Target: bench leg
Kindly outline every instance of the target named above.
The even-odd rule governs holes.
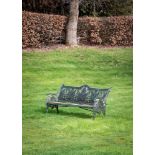
[[[46,104],[46,112],[48,112],[48,106]]]
[[[52,105],[51,108],[52,109],[55,107]]]
[[[93,109],[93,119],[97,118],[96,117],[96,111],[97,110]]]
[[[97,118],[96,117],[96,112],[93,112],[93,119]]]
[[[57,104],[56,109],[58,114],[59,113],[58,106]]]
[[[103,113],[104,117],[106,115],[106,111],[104,109]]]
[[[100,113],[103,119],[105,116],[105,111],[103,109]]]
[[[105,117],[105,109],[101,109],[100,113],[102,117]]]
[[[103,112],[102,112],[105,117],[106,114],[106,107],[104,107]]]

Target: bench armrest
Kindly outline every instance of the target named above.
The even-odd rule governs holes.
[[[101,111],[99,110],[105,109],[106,105],[106,104],[105,100],[101,99],[95,99],[94,102],[93,106],[96,111]]]
[[[49,93],[47,96],[46,103],[48,103],[50,101],[57,101],[57,95],[55,94]]]

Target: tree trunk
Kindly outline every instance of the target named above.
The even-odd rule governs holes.
[[[77,26],[78,22],[79,8],[79,0],[71,0],[70,7],[70,12],[67,26],[66,39],[66,44],[71,45],[77,45]]]
[[[95,0],[93,2],[93,15],[95,18],[96,14],[96,9]]]
[[[33,10],[35,11],[36,7],[36,3],[35,0],[32,1]]]

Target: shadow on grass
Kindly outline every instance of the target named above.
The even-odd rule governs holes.
[[[84,113],[78,112],[74,112],[70,111],[70,112],[62,110],[64,109],[59,109],[59,113],[56,112],[56,109],[50,109],[50,107],[47,114],[51,114],[57,116],[55,115],[65,116],[72,117],[87,118],[92,118],[92,116],[93,115]],[[46,113],[46,109],[43,107],[42,107],[36,111],[40,112],[45,113]]]

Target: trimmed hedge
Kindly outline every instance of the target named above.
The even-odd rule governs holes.
[[[79,19],[78,34],[82,38],[81,42],[89,43],[94,44],[101,44],[105,46],[132,46],[133,36],[133,21],[132,16],[120,16],[118,17],[111,17],[93,18],[94,17],[81,18]]]
[[[23,11],[22,18],[22,40],[23,48],[30,47],[37,47],[46,46],[52,43],[56,43],[59,42],[60,36],[65,37],[65,31],[66,19],[68,19],[64,16],[56,15],[52,15],[36,13],[27,12]]]
[[[98,44],[106,46],[132,46],[133,38],[133,20],[132,16],[118,16],[116,17],[83,17],[79,18],[78,27],[78,33],[79,43],[82,44],[92,44],[96,45]],[[67,17],[58,15],[51,15],[47,14],[33,13],[25,11],[23,11],[22,25],[22,34],[23,48],[48,46],[52,44],[63,43],[65,42],[65,32],[67,20]]]

